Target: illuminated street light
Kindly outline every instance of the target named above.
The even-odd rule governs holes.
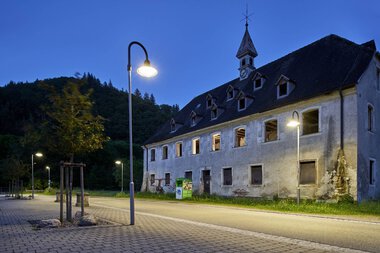
[[[299,206],[300,202],[300,160],[300,124],[299,115],[297,111],[294,111],[292,115],[292,120],[290,120],[287,124],[288,127],[297,127],[297,203]]]
[[[128,98],[129,106],[129,133],[130,155],[129,157],[130,161],[130,225],[134,225],[135,216],[134,199],[134,193],[133,170],[133,156],[132,133],[132,82],[131,77],[132,73],[131,56],[131,49],[132,45],[136,45],[140,46],[143,50],[145,54],[145,60],[144,65],[138,68],[137,71],[138,74],[144,77],[152,77],[157,75],[158,71],[150,65],[150,60],[149,62],[147,50],[140,42],[134,41],[129,44],[128,49],[128,62],[127,69],[128,73],[129,89],[129,94]]]
[[[48,166],[46,166],[46,168],[48,171],[48,185],[49,191],[51,187],[50,172],[50,167]]]
[[[115,164],[120,165],[121,165],[121,192],[123,192],[123,162],[122,162],[118,160],[119,161],[115,161]]]
[[[42,153],[38,152],[34,154],[33,153],[31,158],[32,162],[32,199],[34,199],[34,156],[38,157],[42,157],[43,155]]]

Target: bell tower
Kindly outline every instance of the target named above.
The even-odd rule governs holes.
[[[248,30],[248,15],[246,15],[245,32],[236,56],[239,59],[240,63],[239,72],[240,70],[240,80],[246,79],[253,70],[255,70],[254,62],[254,58],[259,55],[258,54],[255,48],[249,33]]]

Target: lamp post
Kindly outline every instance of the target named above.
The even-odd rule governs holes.
[[[34,199],[34,156],[38,157],[42,157],[43,155],[44,154],[38,152],[34,154],[33,153],[31,157],[32,163],[32,199]]]
[[[49,191],[51,187],[50,172],[50,167],[48,166],[46,166],[46,168],[48,171],[48,185]]]
[[[115,161],[115,164],[120,165],[121,163],[121,192],[123,192],[123,162],[122,162],[118,160],[119,161]]]
[[[137,70],[138,74],[144,77],[152,77],[157,75],[158,71],[153,67],[150,64],[147,51],[143,45],[140,42],[134,41],[129,44],[128,49],[128,63],[127,68],[128,72],[129,94],[128,98],[129,106],[129,133],[130,155],[130,225],[134,225],[135,216],[134,211],[134,193],[133,170],[133,157],[132,134],[132,84],[131,77],[132,73],[131,58],[131,49],[132,45],[136,45],[140,46],[143,50],[145,54],[145,58],[144,65],[139,67]]]
[[[292,120],[288,122],[287,126],[290,127],[297,127],[297,205],[301,204],[300,203],[300,126],[299,113],[296,111],[295,110],[292,114]]]

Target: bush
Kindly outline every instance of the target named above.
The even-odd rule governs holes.
[[[338,203],[352,203],[350,204],[354,203],[354,199],[351,195],[347,194],[343,195],[338,198]]]
[[[130,196],[124,192],[119,192],[117,193],[116,193],[115,197],[118,198],[126,198]]]
[[[50,188],[45,188],[44,193],[44,194],[49,195],[55,195],[58,190],[58,189],[52,187]]]

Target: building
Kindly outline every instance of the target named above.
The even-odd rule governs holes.
[[[362,44],[357,44],[336,35],[329,35],[261,67],[256,68],[254,60],[258,55],[251,38],[246,23],[246,30],[236,56],[240,65],[240,77],[196,97],[185,106],[173,119],[162,126],[144,145],[144,180],[142,190],[156,191],[158,184],[171,191],[176,177],[192,178],[194,192],[228,196],[241,195],[255,197],[296,197],[298,182],[301,198],[325,198],[349,193],[357,200],[380,198],[380,152],[376,149],[380,142],[380,55],[373,40]],[[297,164],[297,130],[287,126],[288,121],[298,114],[300,124],[300,162],[298,171]]]

